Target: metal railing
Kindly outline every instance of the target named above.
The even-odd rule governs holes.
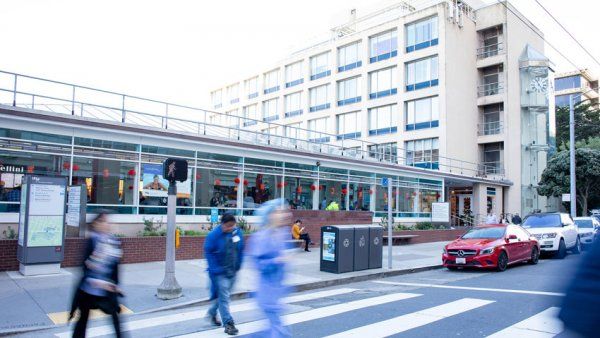
[[[504,53],[504,47],[503,42],[499,42],[499,43],[488,45],[478,48],[477,49],[477,59],[482,59],[498,55]]]
[[[503,176],[504,174],[504,169],[503,162],[501,161],[494,161],[492,162],[484,162],[482,163],[481,172],[481,176],[496,175]]]
[[[501,134],[503,131],[503,125],[502,121],[493,121],[489,122],[486,122],[478,124],[478,135],[480,136],[484,136]]]
[[[495,83],[491,83],[483,84],[478,86],[478,97],[488,96],[493,95],[499,94],[504,92],[504,83],[502,82],[493,82]]]
[[[298,150],[356,159],[373,162],[383,162],[397,165],[412,166],[403,155],[391,156],[389,154],[370,156],[368,147],[378,144],[354,138],[344,137],[338,141],[337,135],[232,115],[161,101],[104,90],[8,72],[0,71],[0,104],[8,105],[112,122],[164,129],[170,131],[181,132],[220,139],[234,140],[249,144],[269,146],[282,149]],[[474,177],[481,176],[482,164],[475,163],[447,157],[438,156],[436,169],[420,168],[426,170],[432,170],[460,174]],[[211,115],[220,115],[219,121],[227,121],[227,125],[220,125],[207,122]],[[283,130],[297,137],[282,136]],[[402,148],[398,148],[398,154],[406,154]],[[325,139],[332,143],[323,143]]]

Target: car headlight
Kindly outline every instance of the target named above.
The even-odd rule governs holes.
[[[583,233],[579,235],[582,237],[591,237],[592,235],[592,233]]]
[[[496,247],[489,247],[491,248],[486,248],[481,250],[480,253],[482,255],[490,254],[494,252],[495,248]]]
[[[556,237],[557,235],[557,233],[546,233],[542,235],[542,239],[552,239]]]

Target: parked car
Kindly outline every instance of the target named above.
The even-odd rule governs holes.
[[[504,271],[509,265],[520,262],[529,262],[532,264],[537,264],[539,259],[540,249],[538,241],[519,225],[509,224],[498,224],[494,225],[479,226],[472,229],[462,236],[445,246],[442,258],[444,266],[451,270],[461,267],[488,268],[494,268],[500,271]]]
[[[576,254],[581,253],[581,243],[576,224],[575,224],[568,213],[535,213],[527,216],[524,220],[522,226],[537,239],[540,243],[541,252],[554,254],[558,258],[563,259],[566,255],[568,250]]]
[[[593,217],[575,217],[574,221],[578,228],[578,232],[582,246],[591,245],[595,239],[600,228],[600,222]]]

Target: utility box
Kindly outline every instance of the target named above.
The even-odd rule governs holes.
[[[369,226],[369,257],[368,268],[371,269],[382,268],[382,263],[383,255],[382,257],[383,247],[382,243],[383,241],[383,228],[380,226]]]
[[[357,224],[354,228],[354,237],[355,241],[354,250],[354,271],[364,270],[369,269],[369,259],[370,261],[369,252],[369,247],[370,226],[366,225],[362,226]]]
[[[349,272],[353,271],[354,265],[354,247],[355,243],[354,232],[354,226],[322,226],[321,231],[320,269],[320,270],[328,272],[339,273]]]

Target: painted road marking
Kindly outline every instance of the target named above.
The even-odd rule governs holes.
[[[306,322],[322,318],[336,315],[357,310],[368,307],[389,303],[412,298],[422,296],[421,294],[405,293],[396,293],[386,295],[358,300],[345,303],[328,306],[286,315],[281,318],[286,325],[293,325],[299,323]],[[269,323],[265,320],[243,323],[236,326],[243,335],[256,333],[265,329]],[[178,337],[223,337],[223,328],[202,331],[180,336]]]
[[[562,321],[557,318],[560,308],[556,307],[551,307],[537,314],[487,337],[490,338],[510,338],[517,337],[540,338],[548,338],[556,336],[564,330]]]
[[[68,322],[68,318],[70,311],[63,311],[65,312],[60,312],[48,313],[47,315],[54,324],[65,324]],[[102,318],[108,316],[108,315],[103,312],[99,310],[91,310],[89,318],[94,319]],[[133,314],[133,311],[121,304],[121,314]],[[77,311],[73,320],[76,321],[79,317],[79,311]]]
[[[397,334],[441,320],[471,310],[487,305],[495,302],[487,300],[468,298],[464,298],[459,300],[422,310],[400,316],[387,320],[360,327],[328,336],[328,338],[353,337],[368,337],[372,338],[385,337]]]
[[[128,321],[122,324],[122,331],[130,331],[144,329],[146,328],[203,318],[206,314],[206,308],[203,309],[168,315],[138,320]],[[282,301],[284,303],[294,303],[345,294],[359,290],[351,288],[339,288],[335,289],[285,297]],[[105,325],[87,329],[86,337],[95,337],[113,334],[114,329],[112,325]],[[232,304],[230,308],[230,313],[236,313],[257,309],[255,302],[246,302],[244,303]],[[57,333],[55,336],[61,338],[67,338],[72,336],[72,331]],[[65,319],[68,315],[68,312],[65,312]]]
[[[526,294],[552,296],[563,297],[566,295],[563,293],[550,292],[538,291],[527,290],[507,289],[485,288],[475,287],[470,287],[447,285],[430,284],[422,283],[408,283],[402,282],[380,281],[374,281],[374,283],[394,285],[404,286],[425,287],[433,288],[454,289],[464,290],[496,292],[507,293]]]

